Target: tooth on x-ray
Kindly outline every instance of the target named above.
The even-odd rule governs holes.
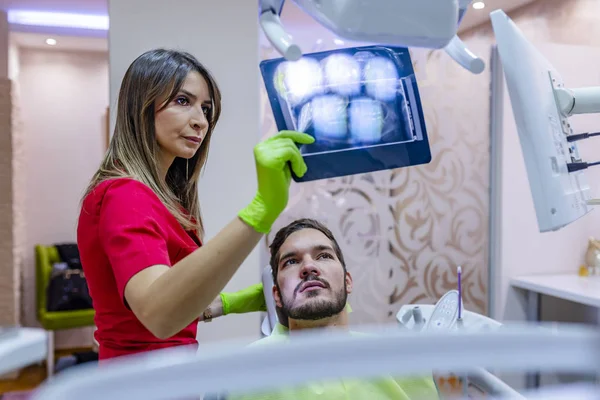
[[[288,61],[280,65],[277,72],[274,77],[276,86],[281,95],[290,105],[295,106],[321,91],[323,87],[323,73],[318,62],[309,58],[303,58],[297,61]]]
[[[312,124],[312,117],[311,102],[304,104],[301,108],[297,123],[298,127],[297,130],[301,132],[306,132]]]
[[[361,85],[361,69],[359,63],[352,57],[342,54],[334,54],[326,58],[323,61],[324,76],[329,90],[347,96],[357,95],[360,91]]]
[[[350,105],[349,116],[350,130],[352,138],[359,142],[375,143],[381,140],[384,123],[384,117],[382,105],[379,101],[368,98],[361,98],[352,101]]]
[[[347,102],[343,97],[335,95],[326,95],[315,97],[312,101],[311,106],[316,140],[323,139],[344,139],[347,135]]]
[[[383,101],[391,101],[396,97],[399,77],[396,67],[391,60],[381,57],[375,57],[367,62],[364,70],[366,89],[368,94],[376,99]]]

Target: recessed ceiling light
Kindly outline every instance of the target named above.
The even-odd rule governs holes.
[[[479,10],[484,8],[485,7],[485,3],[482,1],[477,1],[472,4],[473,8]]]
[[[56,40],[52,38],[48,38],[47,40],[46,38],[46,44],[52,46],[56,45],[57,43],[57,41]]]

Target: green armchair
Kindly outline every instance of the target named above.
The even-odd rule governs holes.
[[[37,318],[43,328],[48,331],[49,342],[48,347],[47,370],[49,376],[53,375],[54,365],[54,331],[91,326],[94,326],[94,317],[95,313],[94,309],[84,310],[49,312],[47,309],[47,291],[50,281],[53,264],[61,261],[57,250],[55,246],[35,245],[36,265],[36,298]]]

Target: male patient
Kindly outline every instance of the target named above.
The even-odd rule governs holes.
[[[271,245],[271,265],[274,283],[273,292],[275,301],[280,310],[280,316],[287,316],[287,328],[281,325],[277,326],[271,336],[257,341],[252,345],[263,345],[277,341],[292,339],[295,332],[307,329],[322,329],[333,328],[350,330],[348,320],[347,295],[351,293],[353,284],[351,275],[347,272],[343,256],[339,246],[329,229],[317,221],[309,219],[301,219],[295,221],[278,231]],[[295,399],[375,399],[406,400],[437,399],[438,395],[432,377],[397,379],[389,377],[383,377],[375,380],[329,379],[324,382],[314,383],[292,388],[282,388],[275,392],[236,397],[246,399],[282,400]]]

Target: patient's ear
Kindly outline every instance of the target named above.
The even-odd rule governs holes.
[[[273,285],[272,292],[273,290],[273,296],[276,306],[281,308],[284,305],[282,305],[280,293],[276,285]]]
[[[352,293],[353,286],[353,282],[351,274],[348,272],[346,272],[345,282],[346,284],[346,291],[348,294]]]

